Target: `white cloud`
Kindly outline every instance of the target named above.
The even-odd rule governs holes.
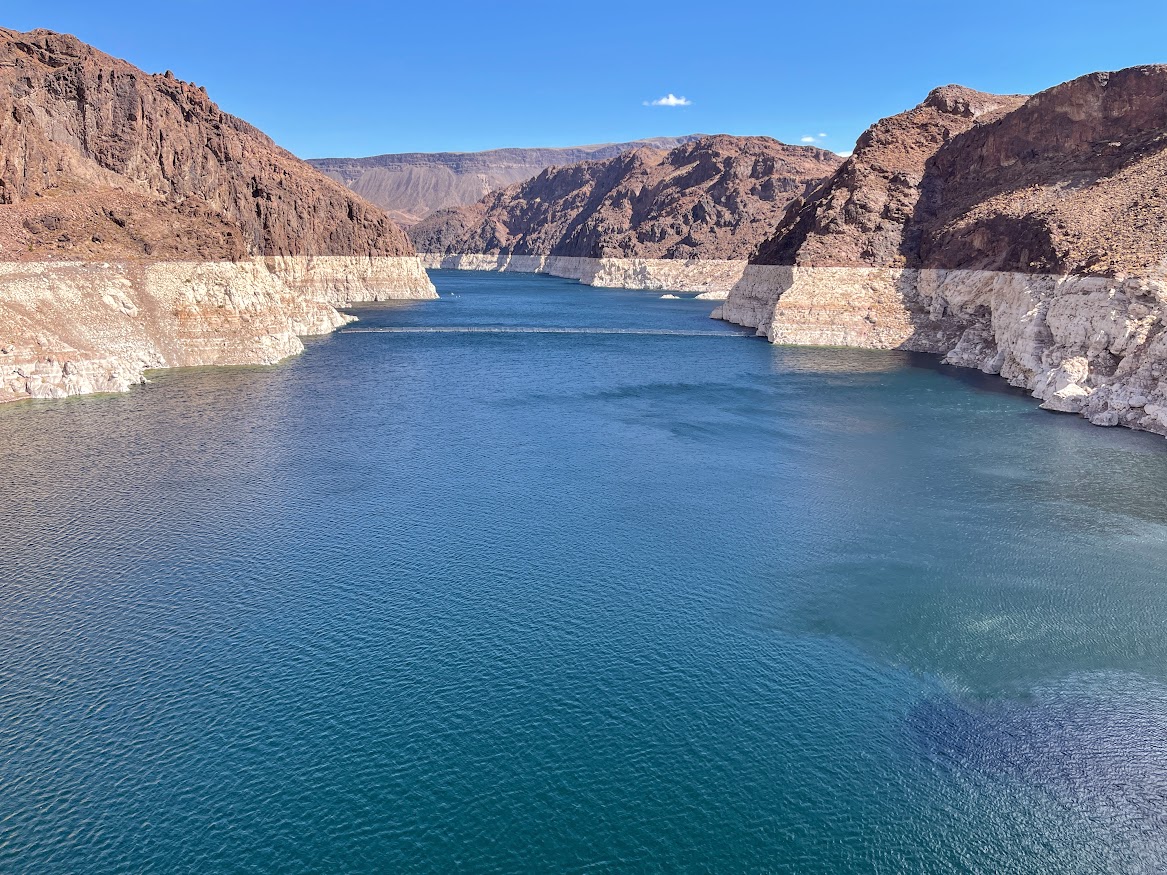
[[[817,139],[813,136],[805,136],[801,138],[801,142],[806,143],[814,143]]]
[[[834,153],[839,156],[845,158],[851,157],[854,151],[849,150],[847,151],[841,151]]]
[[[817,135],[819,139],[824,139],[828,136],[827,135],[826,133],[821,133],[821,132]]]
[[[688,106],[693,105],[691,101],[684,97],[679,97],[669,92],[666,96],[655,100],[643,102],[645,106],[654,106],[669,107]]]
[[[828,134],[820,132],[816,135],[808,135],[801,137],[800,142],[808,144],[817,143],[827,138]]]

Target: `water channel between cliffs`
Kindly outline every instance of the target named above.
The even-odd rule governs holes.
[[[996,379],[897,352],[776,347],[708,318],[709,302],[586,287],[550,277],[437,272],[440,300],[357,306],[358,324],[306,342],[306,352],[274,366],[163,371],[130,393],[0,406],[0,641],[0,869],[11,871],[207,870],[675,870],[892,871],[1151,871],[1166,856],[1167,732],[1167,463],[1162,438],[1044,412]]]

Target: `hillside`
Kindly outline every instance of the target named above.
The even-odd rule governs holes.
[[[331,304],[371,298],[430,296],[434,293],[407,238],[384,213],[282,149],[249,124],[221,111],[201,88],[167,73],[150,75],[62,33],[0,31],[0,400],[127,388],[148,368],[196,364],[269,362],[302,349],[297,334],[329,330],[344,321]]]
[[[932,92],[920,106],[875,124],[859,141],[852,157],[831,177],[791,207],[717,315],[756,328],[774,342],[900,348],[942,354],[946,362],[995,373],[1032,392],[1048,409],[1081,413],[1098,425],[1121,425],[1167,433],[1167,334],[1163,331],[1167,281],[1167,66],[1146,66],[1084,76],[1029,97],[988,95],[951,85]]]
[[[583,258],[700,259],[726,260],[745,259],[771,234],[789,202],[830,173],[843,161],[837,155],[811,146],[789,146],[769,138],[720,135],[702,138],[670,150],[638,149],[613,158],[546,170],[532,180],[494,192],[475,205],[439,212],[409,230],[417,250],[423,253],[541,255]]]
[[[590,160],[604,160],[633,149],[645,147],[667,149],[697,139],[700,135],[652,138],[630,142],[559,148],[510,148],[471,152],[417,153],[388,154],[363,158],[331,158],[309,159],[308,163],[346,186],[358,195],[383,208],[399,223],[408,226],[441,209],[473,204],[490,192],[532,178],[548,167],[562,167]]]

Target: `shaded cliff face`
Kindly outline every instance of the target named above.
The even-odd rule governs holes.
[[[608,160],[549,169],[530,181],[495,192],[473,206],[439,212],[409,230],[418,251],[445,254],[487,254],[552,255],[590,258],[745,259],[770,234],[789,201],[833,171],[843,160],[832,153],[809,146],[789,146],[768,138],[720,136],[705,137],[667,152],[642,148]]]
[[[1167,265],[1167,150],[1167,66],[1158,65],[1084,76],[1034,95],[1019,108],[988,125],[980,126],[945,144],[929,163],[914,224],[918,230],[918,264],[927,267],[963,267],[1025,272],[1109,276],[1161,276]]]
[[[326,255],[398,256],[413,253],[405,236],[382,212],[280,148],[254,127],[220,110],[200,88],[167,75],[150,75],[65,35],[38,30],[26,34],[0,29],[0,206],[0,258],[11,260],[105,260],[139,257],[158,259],[237,259],[245,256]]]
[[[823,266],[903,266],[913,257],[909,227],[916,209],[928,162],[945,143],[977,126],[991,121],[1022,104],[1024,97],[991,95],[955,85],[935,89],[919,107],[877,122],[860,137],[851,157],[832,175],[806,197],[795,201],[767,240],[760,245],[755,264]]]
[[[346,186],[360,196],[385,209],[395,221],[406,226],[414,224],[437,210],[474,204],[490,192],[530,179],[549,167],[561,167],[591,160],[604,160],[637,148],[669,149],[700,138],[701,134],[679,137],[660,137],[622,143],[560,148],[509,148],[467,153],[402,153],[359,158],[334,158],[308,159],[308,163]]]

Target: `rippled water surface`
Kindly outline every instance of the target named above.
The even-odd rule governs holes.
[[[775,348],[708,319],[709,303],[595,289],[544,277],[437,273],[441,301],[359,308],[359,329],[309,341],[306,354],[275,367],[171,372],[128,394],[0,407],[0,872],[391,872],[395,871],[1158,872],[1167,860],[1167,443],[1047,413],[998,382],[900,353]],[[369,331],[365,329],[601,328],[605,331]]]

